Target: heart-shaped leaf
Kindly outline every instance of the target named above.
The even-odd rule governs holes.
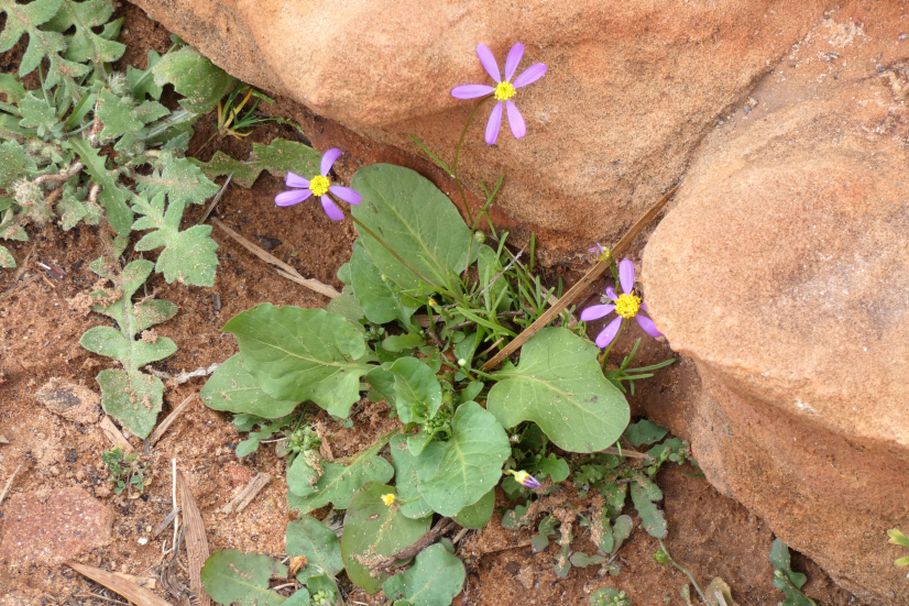
[[[464,508],[453,517],[454,521],[465,528],[478,529],[484,528],[491,518],[494,510],[495,500],[495,489],[488,492],[478,501],[474,504]]]
[[[603,374],[597,358],[598,350],[593,343],[563,328],[546,328],[538,332],[523,348],[519,363],[495,374],[497,381],[488,394],[487,407],[505,427],[511,428],[524,421],[534,421],[552,442],[564,450],[587,453],[602,450],[612,445],[621,435],[629,421],[629,408],[624,396]]]
[[[302,580],[322,574],[332,577],[338,574],[343,568],[343,563],[341,559],[339,542],[335,532],[316,519],[310,516],[304,516],[299,519],[288,524],[286,531],[286,551],[289,556],[306,556],[307,565],[297,573],[297,577]]]
[[[415,520],[404,517],[396,503],[386,507],[382,499],[383,495],[396,492],[393,486],[372,482],[363,486],[354,494],[344,520],[345,531],[341,539],[341,554],[348,576],[353,583],[368,593],[377,593],[388,574],[380,571],[371,571],[368,565],[385,557],[393,556],[419,539],[429,528],[431,517]]]
[[[409,450],[406,437],[400,433],[391,438],[389,445],[390,452],[394,463],[397,493],[399,500],[401,513],[408,518],[415,519],[423,518],[433,513],[432,509],[421,496],[418,490],[419,479],[417,475],[416,458]]]
[[[350,284],[354,294],[362,309],[367,319],[376,324],[383,324],[397,320],[408,326],[417,305],[408,306],[390,282],[374,265],[362,243],[359,239],[354,245],[350,262]]]
[[[272,397],[280,400],[313,401],[336,417],[347,417],[351,406],[360,398],[359,378],[368,371],[366,342],[361,328],[344,318],[319,309],[306,309],[292,306],[276,307],[270,304],[262,304],[235,316],[223,328],[237,337],[246,367],[257,379],[263,390]]]
[[[414,606],[449,606],[462,589],[466,574],[464,564],[444,544],[437,543],[423,550],[417,555],[414,566],[405,572],[388,578],[382,586],[387,598],[393,600],[405,600]]]
[[[201,571],[201,578],[206,591],[213,600],[225,606],[233,605],[244,606],[277,606],[285,603],[286,598],[269,589],[269,581],[272,576],[283,577],[287,575],[287,567],[270,557],[230,549],[216,552],[207,559]]]
[[[494,416],[474,402],[468,402],[459,406],[451,422],[451,438],[447,441],[432,441],[415,460],[416,472],[419,480],[418,491],[429,506],[440,515],[453,516],[466,507],[476,503],[497,484],[501,477],[502,465],[511,454],[511,447],[506,433]]]

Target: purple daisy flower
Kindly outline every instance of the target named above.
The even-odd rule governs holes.
[[[329,194],[334,196],[352,205],[359,205],[363,197],[351,188],[332,184],[329,174],[335,161],[344,153],[339,148],[331,148],[322,155],[320,165],[320,174],[307,179],[293,172],[288,172],[285,179],[285,184],[293,189],[278,194],[275,198],[276,205],[283,207],[295,205],[306,200],[314,195],[319,197],[323,208],[327,216],[334,221],[340,221],[344,218],[344,214]]]
[[[501,125],[504,110],[507,114],[509,126],[515,138],[522,138],[526,133],[526,126],[522,116],[512,98],[516,95],[517,90],[530,84],[541,78],[546,73],[547,67],[542,63],[533,64],[512,80],[524,53],[524,45],[518,42],[511,48],[505,60],[503,80],[497,62],[490,49],[481,43],[477,45],[476,51],[482,65],[496,84],[495,86],[483,84],[467,84],[454,87],[450,93],[457,99],[471,99],[492,95],[497,102],[489,116],[485,132],[485,140],[490,146],[496,142]]]
[[[642,313],[648,311],[646,306],[639,297],[633,292],[635,280],[635,271],[633,263],[630,259],[625,258],[619,264],[619,283],[623,292],[618,296],[612,287],[607,287],[605,291],[612,304],[601,304],[588,307],[581,312],[580,319],[586,322],[602,318],[615,311],[617,315],[596,337],[596,345],[602,349],[608,346],[616,336],[624,320],[634,318],[643,330],[652,337],[657,337],[661,336],[653,321]]]

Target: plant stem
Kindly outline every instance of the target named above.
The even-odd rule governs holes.
[[[703,603],[709,606],[709,603],[697,581],[690,571],[676,562],[669,553],[661,539],[657,539],[662,550],[666,555],[670,563],[674,567],[681,572],[685,574],[695,589]]]
[[[460,176],[459,169],[461,154],[468,130],[472,124],[480,107],[491,97],[487,96],[479,100],[473,107],[468,115],[455,148],[453,161],[451,167],[452,176],[454,179],[457,190],[470,225],[475,226],[474,220],[466,198],[466,192],[463,181]]]

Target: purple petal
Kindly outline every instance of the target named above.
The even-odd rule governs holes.
[[[605,290],[605,292],[608,298],[613,301],[617,300],[617,296],[612,286],[607,286]]]
[[[304,189],[309,187],[309,180],[297,174],[292,172],[287,172],[285,179],[285,184],[290,187],[296,188],[300,188]]]
[[[492,94],[496,90],[493,86],[478,84],[467,84],[454,87],[451,91],[452,96],[459,99],[470,99],[482,97]]]
[[[485,140],[488,145],[492,145],[496,142],[501,125],[502,119],[502,110],[503,104],[499,102],[494,107],[490,114],[485,133]]]
[[[517,139],[523,138],[526,133],[526,126],[523,118],[516,105],[513,101],[509,100],[506,103],[508,122],[514,137]]]
[[[646,304],[642,301],[640,304],[640,309],[645,312],[649,314],[649,310]]]
[[[603,349],[609,345],[616,336],[622,323],[623,317],[618,316],[610,322],[598,335],[595,342],[599,348]]]
[[[640,326],[646,333],[655,338],[663,335],[656,327],[654,323],[651,319],[644,315],[639,313],[634,317]]]
[[[496,60],[490,49],[485,44],[479,43],[476,48],[476,51],[481,63],[489,75],[495,82],[499,82],[502,80]]]
[[[514,88],[521,88],[530,84],[541,78],[546,73],[547,69],[546,65],[542,63],[537,63],[524,70],[513,82]]]
[[[320,174],[324,176],[328,174],[336,160],[344,153],[339,148],[331,148],[324,153],[321,159],[320,168]]]
[[[348,187],[338,186],[330,186],[329,191],[342,200],[352,205],[357,205],[361,203],[362,197],[358,192]]]
[[[506,82],[511,80],[519,64],[524,53],[524,45],[520,43],[516,43],[510,50],[506,58],[504,72]]]
[[[615,305],[604,304],[602,305],[595,305],[585,308],[580,315],[580,319],[585,322],[595,320],[604,317],[610,313],[615,309]]]
[[[294,205],[306,200],[311,196],[311,191],[307,189],[305,190],[294,190],[282,192],[275,197],[275,204],[278,206],[285,207]]]
[[[635,275],[634,263],[629,259],[625,258],[619,264],[619,277],[620,283],[623,293],[631,293],[634,287]]]
[[[340,221],[344,219],[344,214],[341,210],[327,195],[322,195],[320,199],[322,206],[327,216],[333,221]]]

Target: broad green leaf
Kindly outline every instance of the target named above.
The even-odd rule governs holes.
[[[48,136],[59,137],[62,133],[62,125],[56,114],[56,107],[43,96],[30,91],[18,104],[21,119],[19,123],[23,128],[36,130],[38,136],[43,138]]]
[[[159,378],[136,371],[116,369],[107,369],[101,371],[96,378],[101,388],[101,405],[106,412],[120,421],[123,426],[139,437],[144,439],[149,435],[154,427],[157,416],[162,407],[164,385]]]
[[[0,94],[5,95],[5,101],[11,105],[15,104],[26,95],[27,91],[22,85],[17,77],[12,74],[0,74]]]
[[[630,495],[635,508],[641,519],[642,526],[647,533],[656,538],[663,539],[667,537],[667,525],[663,511],[655,504],[662,496],[661,492],[658,499],[652,499],[656,495],[637,482],[630,483]]]
[[[553,483],[558,483],[564,481],[569,476],[570,470],[569,466],[566,460],[550,452],[547,456],[540,460],[535,469],[538,479],[549,477]]]
[[[383,276],[370,259],[363,245],[362,240],[358,240],[354,245],[349,265],[350,273],[350,286],[367,319],[376,324],[383,324],[397,320],[406,326],[410,324],[410,319],[417,306],[408,306],[392,284]]]
[[[452,553],[444,544],[437,543],[426,548],[417,555],[414,565],[408,570],[387,579],[383,585],[386,598],[393,600],[404,599],[413,606],[449,606],[454,598],[461,592],[466,575],[465,567],[459,558]]]
[[[4,246],[0,245],[0,268],[7,269],[12,269],[16,267],[16,263],[14,258],[7,248]]]
[[[364,317],[364,313],[359,303],[354,295],[350,286],[344,286],[340,296],[333,298],[325,308],[329,312],[343,317],[352,322],[357,323]]]
[[[213,286],[218,260],[216,254],[217,245],[210,236],[212,228],[208,225],[196,225],[184,231],[179,229],[185,205],[181,199],[173,200],[165,206],[165,194],[159,193],[150,199],[144,195],[135,195],[133,202],[133,208],[140,216],[132,226],[133,230],[152,230],[141,238],[134,246],[136,251],[146,251],[164,247],[159,254],[155,267],[156,271],[162,273],[167,283],[179,282],[197,286]]]
[[[361,487],[353,496],[344,520],[344,532],[341,538],[341,554],[348,577],[356,585],[368,593],[377,593],[388,574],[380,571],[373,572],[363,563],[364,559],[373,561],[396,554],[416,541],[430,528],[431,516],[415,521],[402,515],[396,505],[386,506],[381,499],[382,495],[395,492],[394,487],[376,482],[371,482]]]
[[[288,556],[305,556],[307,561],[306,566],[297,573],[297,578],[303,581],[309,577],[323,574],[333,578],[343,569],[338,538],[334,531],[327,527],[320,521],[310,516],[304,516],[299,519],[288,524],[286,531],[286,551]]]
[[[287,172],[291,171],[308,178],[318,173],[321,155],[311,147],[302,143],[283,139],[275,139],[268,144],[253,143],[251,152],[247,161],[236,160],[220,151],[215,152],[211,160],[206,163],[195,160],[209,178],[232,175],[232,182],[242,187],[251,188],[259,176],[264,171],[283,179]]]
[[[474,504],[466,507],[453,517],[454,521],[465,528],[478,529],[485,527],[491,518],[494,510],[495,500],[495,491],[493,488]]]
[[[178,349],[173,341],[166,337],[157,337],[155,341],[149,342],[132,340],[120,331],[108,326],[96,326],[85,332],[80,340],[80,344],[86,349],[94,353],[119,360],[127,369],[136,370],[142,367],[165,358],[173,354]]]
[[[408,296],[419,296],[443,289],[454,289],[459,275],[467,266],[471,249],[471,233],[453,204],[433,183],[413,170],[389,164],[374,164],[360,169],[353,178],[351,186],[363,196],[362,204],[351,208],[352,215],[398,253],[394,256],[378,241],[357,225],[361,241],[374,265],[382,274]]]
[[[629,421],[629,408],[624,396],[603,374],[597,358],[598,350],[594,344],[564,328],[543,328],[523,347],[519,365],[510,365],[494,375],[498,381],[488,393],[487,407],[506,428],[512,428],[524,421],[534,421],[551,441],[564,450],[572,452],[594,452],[611,446],[621,435]]]
[[[219,191],[218,185],[208,179],[195,163],[184,157],[177,157],[169,153],[163,153],[160,162],[160,168],[148,176],[137,176],[137,189],[149,198],[153,198],[161,193],[166,193],[169,204],[201,204]]]
[[[128,66],[126,75],[128,84],[134,98],[141,100],[149,97],[154,100],[159,100],[164,88],[156,84],[153,77],[153,69],[162,56],[154,50],[149,50],[147,54],[146,69],[142,70],[132,66]]]
[[[648,445],[656,443],[665,437],[669,433],[667,429],[658,425],[647,419],[643,419],[629,425],[626,429],[624,434],[633,447],[637,448],[643,445]]]
[[[415,463],[415,458],[408,449],[406,436],[397,434],[390,439],[389,447],[395,471],[396,485],[400,511],[405,516],[412,519],[419,519],[430,515],[434,512],[418,492],[418,480]]]
[[[200,397],[208,407],[216,410],[247,414],[270,419],[279,418],[291,413],[300,402],[293,400],[281,400],[271,397],[262,390],[257,380],[247,368],[242,356],[238,354],[233,356],[220,365],[208,380],[200,393]]]
[[[105,209],[107,219],[118,235],[125,236],[129,234],[133,223],[133,214],[126,202],[130,195],[129,191],[119,185],[117,176],[106,169],[106,159],[100,156],[97,150],[91,146],[86,139],[76,137],[68,140],[69,147],[76,152],[95,184],[99,185],[101,189],[99,197]]]
[[[467,402],[458,407],[451,424],[451,438],[447,441],[432,441],[416,459],[415,464],[419,482],[418,489],[421,495],[433,510],[442,515],[452,516],[478,501],[497,484],[501,477],[503,463],[511,454],[511,446],[505,431],[494,416],[474,402]]]
[[[276,606],[287,603],[284,597],[269,589],[269,581],[273,576],[285,578],[288,571],[286,566],[268,556],[237,551],[231,549],[214,552],[206,561],[201,570],[201,578],[206,592],[215,601],[223,606]]]
[[[286,400],[312,401],[336,417],[347,417],[351,406],[360,398],[359,382],[361,377],[369,370],[365,337],[360,327],[343,318],[320,309],[305,309],[297,307],[276,307],[270,304],[262,304],[236,316],[225,325],[224,330],[236,335],[247,367],[259,381],[264,391],[273,397]]]
[[[170,52],[160,58],[153,68],[153,75],[156,85],[161,86],[170,83],[178,93],[184,97],[179,102],[183,108],[193,113],[202,114],[214,109],[220,99],[235,87],[238,81],[214,65],[210,61],[190,47],[185,47],[176,51]]]
[[[379,440],[369,448],[362,451],[350,459],[346,465],[341,462],[320,462],[321,472],[312,468],[302,456],[298,456],[288,470],[287,477],[288,485],[292,492],[290,496],[296,496],[289,501],[293,507],[304,514],[331,503],[335,509],[346,509],[349,505],[351,497],[360,487],[369,482],[387,482],[394,476],[394,469],[388,461],[377,454],[385,444],[385,440]],[[313,471],[318,478],[316,484],[312,484]]]

